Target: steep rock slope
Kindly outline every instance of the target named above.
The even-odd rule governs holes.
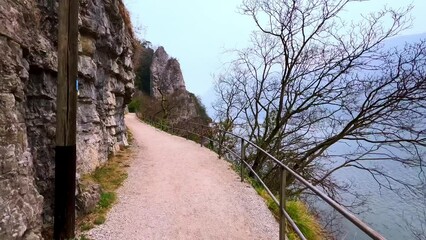
[[[150,67],[151,75],[151,87],[152,95],[157,98],[161,98],[162,95],[171,95],[176,92],[186,90],[185,84],[182,72],[180,66],[179,62],[174,58],[170,58],[166,51],[161,45],[155,52],[153,56],[152,63]]]
[[[204,108],[198,98],[186,89],[184,78],[180,65],[177,59],[170,57],[161,45],[154,51],[148,47],[144,47],[142,58],[149,61],[143,61],[138,72],[137,80],[139,89],[154,98],[153,105],[159,105],[147,111],[149,116],[147,117],[167,118],[169,122],[177,123],[181,123],[189,120],[205,122],[209,120]]]
[[[42,224],[49,226],[52,222],[52,205],[53,199],[55,128],[56,120],[57,49],[58,0],[0,0],[0,99],[0,239],[40,239]],[[77,157],[79,174],[89,172],[101,163],[107,160],[108,155],[114,152],[122,145],[127,143],[124,121],[124,112],[125,104],[130,101],[133,92],[132,35],[124,6],[120,0],[81,0],[79,23],[80,35],[79,79],[78,118]]]

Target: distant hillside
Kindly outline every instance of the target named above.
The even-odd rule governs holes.
[[[385,47],[399,47],[403,46],[407,43],[413,43],[417,42],[421,40],[426,40],[426,33],[421,33],[423,34],[407,35],[403,36],[399,36],[391,38],[386,41],[385,42]]]

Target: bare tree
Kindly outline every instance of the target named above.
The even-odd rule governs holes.
[[[426,45],[424,41],[394,49],[384,48],[384,41],[405,30],[411,21],[409,14],[411,7],[395,10],[386,8],[376,13],[365,14],[360,22],[348,22],[339,17],[343,10],[356,0],[314,0],[310,1],[296,0],[245,0],[241,7],[242,13],[252,17],[259,30],[252,34],[252,46],[235,52],[237,56],[229,70],[224,72],[217,80],[218,103],[216,109],[220,121],[231,121],[238,131],[243,130],[248,138],[280,159],[294,170],[321,187],[331,196],[337,198],[338,190],[346,187],[333,180],[333,174],[340,169],[350,167],[366,171],[383,187],[393,189],[397,183],[411,190],[417,187],[387,173],[382,168],[382,163],[392,161],[407,167],[423,168],[426,143]],[[261,152],[254,150],[249,154],[252,167],[273,186],[277,187],[279,170],[267,160]],[[288,191],[291,196],[299,194],[306,189],[296,184],[293,176],[289,175],[287,181],[291,186]],[[386,21],[391,24],[382,25]]]

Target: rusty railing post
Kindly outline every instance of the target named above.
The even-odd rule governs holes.
[[[222,144],[220,140],[219,139],[218,152],[218,156],[220,160],[222,156]]]
[[[240,168],[240,172],[241,182],[243,182],[243,171],[245,156],[245,151],[244,140],[245,139],[241,138],[241,153]]]
[[[284,213],[286,205],[286,195],[285,190],[286,192],[286,172],[284,168],[282,166],[281,169],[280,167],[281,171],[280,192],[280,224],[279,239],[281,240],[285,240],[286,238],[286,219]]]

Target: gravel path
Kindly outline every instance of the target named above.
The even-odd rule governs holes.
[[[129,177],[118,192],[119,200],[109,213],[105,223],[89,231],[87,235],[93,239],[129,240],[136,239],[243,239],[278,239],[278,225],[262,199],[258,196],[254,189],[245,183],[241,183],[238,176],[231,168],[229,163],[218,159],[215,153],[191,141],[165,133],[141,122],[132,114],[127,114],[126,123],[132,132],[138,149],[136,159],[132,160],[129,170]]]

